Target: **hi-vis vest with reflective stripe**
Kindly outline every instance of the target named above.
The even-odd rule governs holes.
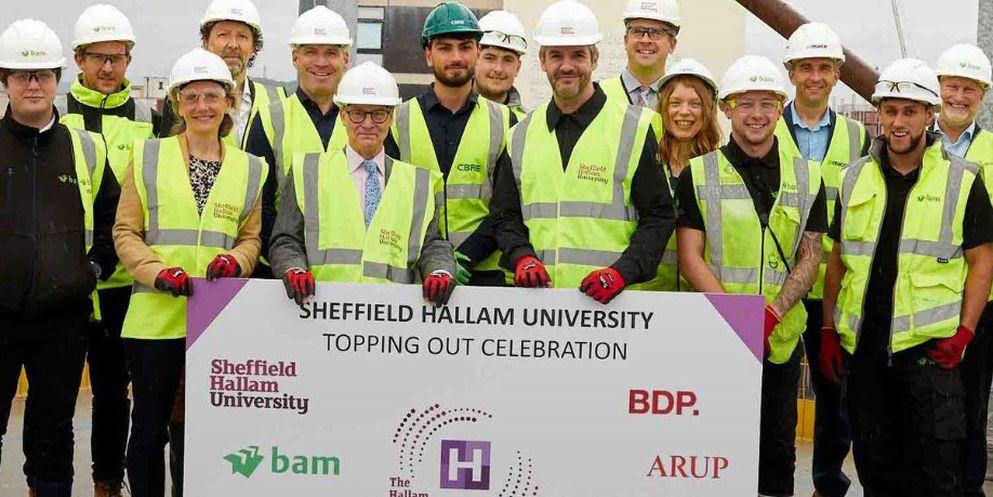
[[[493,191],[492,178],[497,159],[505,146],[505,137],[509,129],[510,109],[479,96],[478,103],[471,113],[447,178],[443,186],[446,203],[440,223],[442,234],[448,238],[456,249],[471,235],[489,214],[489,202]],[[411,99],[398,106],[392,132],[400,150],[400,160],[440,173],[441,169],[433,147],[433,142],[417,99]],[[501,253],[496,251],[473,268],[482,271],[500,270],[499,261]]]
[[[134,179],[137,192],[144,208],[145,242],[167,267],[181,267],[192,277],[204,277],[207,265],[218,255],[230,251],[260,193],[268,171],[263,161],[234,147],[224,146],[224,161],[200,216],[197,208],[178,136],[159,140],[151,139],[135,143],[134,149]],[[171,295],[135,282],[122,333],[126,338],[157,339],[181,338],[186,335],[186,298]]]
[[[422,279],[416,268],[428,227],[435,213],[436,203],[435,192],[440,190],[443,179],[439,173],[387,158],[385,165],[386,185],[370,226],[366,229],[360,196],[352,180],[346,155],[343,150],[324,153],[296,154],[291,168],[298,205],[305,218],[305,245],[309,267],[317,281],[415,283]]]
[[[526,119],[513,128],[509,148],[515,178],[520,191],[523,220],[529,231],[530,242],[549,273],[553,287],[574,289],[591,271],[611,265],[620,258],[637,226],[638,213],[630,201],[632,179],[638,166],[648,130],[653,119],[651,112],[640,107],[607,102],[579,139],[564,171],[556,135],[546,124],[547,104],[532,111]],[[639,289],[640,285],[633,285],[628,288]]]
[[[625,87],[621,75],[599,82],[601,88],[607,96],[608,101],[612,101],[619,104],[628,105],[639,105],[641,103],[631,102],[628,92]],[[660,114],[658,114],[657,109],[648,109],[657,115],[656,119],[652,124],[652,128],[656,139],[661,140],[663,129],[663,125]]]
[[[94,243],[94,223],[93,204],[101,186],[106,160],[106,151],[102,141],[97,134],[83,130],[78,130],[67,126],[71,138],[77,182],[84,213],[84,227],[85,249],[88,253]],[[92,319],[101,320],[99,301],[97,292],[92,293],[93,305]]]
[[[135,121],[125,117],[106,114],[101,116],[101,130],[99,134],[100,140],[106,148],[107,160],[119,185],[123,179],[131,158],[133,145],[135,141],[153,137],[150,109],[139,102],[135,102]],[[130,286],[132,282],[131,276],[120,262],[116,267],[113,275],[106,281],[98,281],[97,289],[117,288]],[[108,97],[86,88],[78,80],[73,84],[72,91],[73,97],[83,105],[99,105],[93,100]],[[62,98],[63,107],[59,108],[60,116],[60,123],[77,130],[85,130],[84,115],[69,112],[66,100]],[[118,98],[130,98],[125,92],[114,95]]]
[[[891,325],[890,352],[898,352],[936,338],[945,338],[954,334],[959,324],[967,267],[963,254],[963,221],[969,193],[979,166],[944,152],[940,139],[925,150],[918,181],[907,195],[903,225],[901,229]],[[842,203],[840,226],[841,260],[845,268],[835,312],[835,325],[845,349],[853,354],[861,330],[866,292],[887,202],[885,178],[876,159],[879,142],[874,142],[872,154],[849,166],[843,174],[843,181],[839,199]]]
[[[965,156],[965,160],[977,164],[979,168],[979,175],[982,179],[985,187],[990,191],[990,183],[993,182],[993,133],[984,129],[980,129],[977,124],[977,131],[974,136]],[[993,302],[993,289],[991,293],[989,300]]]
[[[837,113],[834,129],[825,157],[821,163],[821,172],[825,187],[828,222],[832,221],[843,169],[860,158],[863,146],[867,137],[863,124]],[[822,243],[822,261],[819,267],[818,277],[807,296],[812,299],[822,299],[827,258],[833,247],[833,241],[825,233]],[[792,147],[797,155],[801,155],[784,118],[782,116],[777,124],[776,135],[780,146]]]
[[[269,124],[263,118],[263,125],[273,151],[276,163],[274,168],[277,174],[277,184],[281,186],[285,178],[289,174],[294,154],[301,153],[319,153],[341,149],[348,142],[347,133],[339,115],[326,148],[313,122],[296,93],[280,101],[273,103],[269,108]]]
[[[706,227],[705,261],[728,293],[763,295],[769,304],[776,298],[788,276],[787,262],[792,269],[800,242],[821,184],[820,165],[805,160],[787,147],[779,147],[780,181],[778,194],[769,215],[768,228],[763,229],[751,196],[741,176],[720,150],[690,160],[690,166],[698,205]],[[774,330],[769,340],[771,348],[770,363],[782,364],[790,358],[806,325],[807,316],[804,306],[798,303],[784,315],[782,321]],[[783,261],[778,252],[772,233],[776,236],[788,261]]]
[[[223,137],[224,142],[232,146],[237,147],[243,150],[247,147],[248,138],[250,133],[251,126],[256,116],[260,116],[264,129],[268,131],[273,128],[270,106],[275,102],[280,102],[287,98],[284,88],[271,86],[254,81],[248,80],[253,86],[253,99],[252,104],[242,137],[241,143],[238,143],[236,134],[233,129],[228,135]]]

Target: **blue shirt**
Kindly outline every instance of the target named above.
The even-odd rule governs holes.
[[[794,132],[797,145],[800,152],[807,160],[821,162],[826,155],[831,138],[830,115],[831,114],[829,110],[825,112],[821,120],[812,128],[807,125],[797,114],[794,103],[790,103],[789,108],[794,125]]]
[[[970,146],[976,130],[976,123],[974,122],[960,135],[957,141],[953,143],[941,128],[939,121],[935,126],[935,130],[941,137],[943,144],[945,150],[959,157],[964,158]]]

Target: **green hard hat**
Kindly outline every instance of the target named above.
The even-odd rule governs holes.
[[[460,35],[469,35],[479,39],[483,33],[479,27],[477,18],[470,9],[458,2],[445,2],[439,4],[430,12],[425,21],[422,32],[421,39],[422,46],[426,47],[429,41],[438,36],[455,34]]]

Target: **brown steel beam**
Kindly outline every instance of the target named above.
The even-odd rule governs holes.
[[[786,39],[801,25],[809,22],[805,17],[781,0],[736,0],[738,3]],[[854,53],[846,47],[845,51],[846,61],[841,70],[841,80],[860,96],[869,101],[879,74]]]

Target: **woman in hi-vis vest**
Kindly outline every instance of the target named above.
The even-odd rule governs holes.
[[[135,142],[131,164],[125,176],[114,232],[115,246],[122,262],[134,278],[134,286],[122,333],[133,389],[132,427],[127,452],[127,474],[134,497],[164,497],[164,445],[171,434],[173,486],[182,487],[181,430],[170,430],[170,418],[184,371],[187,297],[193,294],[192,278],[248,277],[252,273],[260,252],[261,189],[268,169],[262,160],[224,144],[221,139],[234,125],[230,112],[240,97],[234,94],[234,83],[223,59],[198,47],[180,58],[172,68],[168,96],[179,117],[172,137]],[[209,282],[196,291],[211,291]]]
[[[658,149],[661,162],[674,200],[678,199],[676,192],[679,175],[692,158],[714,151],[720,146],[722,132],[717,118],[717,86],[709,70],[696,60],[685,58],[674,64],[661,80],[658,106],[656,110],[662,117],[663,128]],[[693,291],[688,283],[678,275],[677,262],[676,237],[672,236],[666,247],[655,279],[645,283],[645,290],[670,291]]]

